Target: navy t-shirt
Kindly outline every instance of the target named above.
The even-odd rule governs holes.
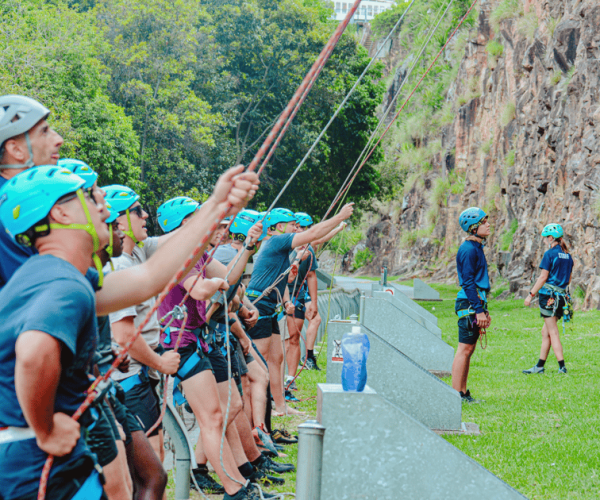
[[[44,332],[59,340],[63,347],[61,359],[62,369],[56,395],[54,412],[73,414],[83,401],[90,382],[88,378],[97,340],[96,304],[94,288],[88,277],[94,277],[94,272],[89,271],[85,277],[71,264],[57,257],[47,255],[30,257],[17,271],[13,277],[0,292],[0,402],[0,426],[28,427],[17,399],[14,379],[16,359],[15,344],[20,334],[33,330]],[[0,445],[0,496],[6,500],[30,494],[38,489],[42,469],[48,455],[37,447],[35,438]],[[56,458],[51,471],[51,477],[67,464],[91,452],[81,438],[72,453],[64,457]]]
[[[292,244],[295,233],[289,233],[273,236],[263,243],[258,254],[254,259],[254,264],[251,279],[247,288],[262,292],[272,285],[290,265],[289,258],[289,254],[292,249]],[[284,277],[276,286],[283,298],[284,292],[288,277]],[[276,304],[278,300],[277,292],[274,289],[267,298]]]
[[[562,248],[558,244],[545,252],[539,267],[540,269],[549,271],[549,275],[546,283],[552,285],[562,288],[566,288],[569,284],[574,263],[570,254],[563,252]],[[538,292],[541,294],[547,294],[546,290],[543,288]]]
[[[465,240],[461,245],[458,251],[456,259],[459,282],[461,289],[457,295],[457,299],[468,299],[471,306],[477,313],[483,313],[483,308],[477,292],[478,289],[489,292],[490,288],[490,284],[488,274],[487,262],[483,249],[483,245],[477,242],[469,240]]]
[[[31,256],[37,254],[36,248],[22,246],[16,243],[7,232],[1,221],[0,224],[0,290],[4,286],[19,267]],[[0,176],[0,190],[7,181],[4,177]]]

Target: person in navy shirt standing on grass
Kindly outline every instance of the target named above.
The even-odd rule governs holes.
[[[542,330],[542,344],[538,363],[530,369],[523,370],[523,374],[544,374],[544,366],[551,346],[555,354],[559,365],[558,373],[566,374],[567,370],[565,366],[563,350],[559,335],[557,320],[563,318],[564,310],[567,305],[567,287],[571,281],[573,265],[573,260],[563,239],[564,233],[563,228],[558,224],[549,224],[542,230],[542,236],[550,247],[544,254],[540,265],[541,273],[525,301],[525,306],[529,307],[533,298],[539,291],[539,304],[541,317],[545,320]]]
[[[452,368],[452,387],[460,393],[463,402],[472,403],[480,401],[473,399],[467,387],[467,381],[471,358],[482,330],[488,328],[491,323],[491,318],[487,310],[487,294],[490,289],[486,258],[483,251],[483,245],[486,239],[490,234],[490,227],[487,214],[478,207],[472,207],[462,212],[459,218],[459,223],[462,229],[469,235],[459,248],[456,259],[459,282],[461,289],[457,295],[455,310],[458,316],[459,342]]]

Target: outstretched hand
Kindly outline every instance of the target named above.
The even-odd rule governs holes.
[[[213,192],[212,197],[217,204],[228,204],[232,205],[225,216],[234,215],[240,210],[254,197],[259,185],[258,175],[254,172],[250,172],[244,171],[244,165],[239,165],[228,170],[218,179]]]
[[[338,214],[342,220],[344,220],[348,219],[352,216],[354,209],[354,203],[349,203],[345,205],[344,205]]]

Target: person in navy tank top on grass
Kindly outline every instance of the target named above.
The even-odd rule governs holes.
[[[462,229],[469,235],[459,248],[456,259],[459,282],[461,289],[457,295],[455,306],[455,310],[458,316],[459,342],[452,368],[452,387],[460,393],[463,402],[472,403],[480,402],[472,398],[467,386],[467,380],[469,372],[470,360],[480,336],[491,323],[491,318],[487,310],[487,297],[490,287],[486,258],[483,251],[484,242],[491,232],[487,214],[478,207],[471,207],[462,212],[459,218],[459,223]]]
[[[564,233],[563,228],[558,224],[548,224],[541,233],[550,248],[545,252],[539,267],[541,271],[540,275],[525,301],[525,306],[529,307],[533,298],[539,291],[539,304],[541,317],[545,320],[542,330],[542,344],[538,363],[533,367],[527,370],[523,370],[523,374],[542,374],[545,370],[544,366],[551,347],[557,359],[559,366],[559,373],[567,374],[564,360],[564,356],[557,323],[564,316],[564,308],[568,307],[567,300],[568,294],[566,290],[571,280],[574,262],[563,239]]]

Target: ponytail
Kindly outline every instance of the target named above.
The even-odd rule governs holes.
[[[567,245],[561,236],[561,238],[554,239],[560,246],[563,252],[568,254],[569,252],[568,246]]]

